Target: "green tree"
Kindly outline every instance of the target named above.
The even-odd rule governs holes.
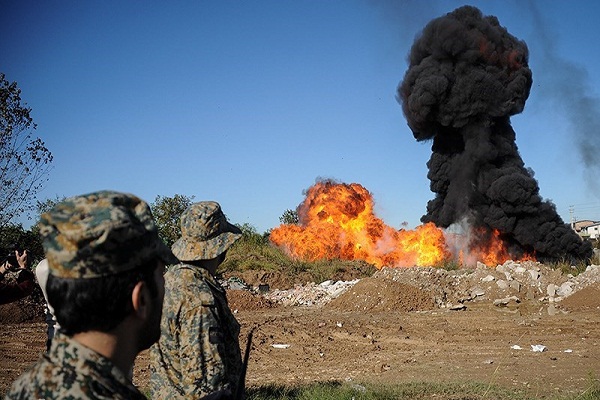
[[[284,212],[279,218],[281,224],[293,225],[297,225],[299,223],[299,219],[298,214],[296,210],[287,209]]]
[[[256,245],[260,245],[268,243],[268,235],[265,233],[261,235],[254,226],[248,223],[242,224],[235,224],[242,232],[242,236],[241,241],[252,244]]]
[[[181,214],[193,203],[194,196],[189,196],[176,194],[172,197],[162,196],[157,196],[154,202],[150,204],[151,209],[157,225],[160,238],[164,241],[167,246],[171,247],[174,242],[181,236],[180,221]]]
[[[34,208],[36,195],[46,181],[53,157],[41,139],[33,136],[36,125],[30,115],[31,110],[25,103],[21,104],[20,91],[15,81],[11,83],[6,80],[4,74],[0,72],[0,227],[4,226],[21,214]]]
[[[39,236],[39,228],[38,223],[43,213],[47,212],[57,204],[65,200],[66,198],[65,196],[61,197],[57,196],[54,199],[48,198],[43,201],[36,200],[37,217],[35,218],[36,223],[31,226],[30,230],[31,234]]]

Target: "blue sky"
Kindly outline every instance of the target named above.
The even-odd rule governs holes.
[[[511,34],[528,43],[534,83],[523,113],[511,118],[521,156],[538,180],[542,197],[552,200],[566,223],[573,205],[575,218],[600,220],[599,167],[595,160],[584,163],[577,143],[582,134],[593,143],[600,143],[600,79],[598,46],[600,2],[594,1],[379,1],[358,0],[330,1],[59,1],[0,0],[0,69],[10,81],[17,82],[38,126],[37,132],[54,155],[54,165],[45,188],[39,195],[41,199],[74,195],[104,189],[132,192],[151,203],[159,195],[185,194],[199,200],[218,200],[231,222],[252,224],[261,232],[277,226],[284,210],[295,208],[303,199],[303,192],[320,177],[363,184],[375,197],[377,216],[398,229],[404,221],[415,228],[432,196],[426,175],[431,143],[416,143],[394,96],[407,68],[406,59],[415,37],[427,22],[465,4],[475,5],[486,15],[495,15]]]

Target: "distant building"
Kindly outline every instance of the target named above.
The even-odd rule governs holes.
[[[583,232],[584,234],[587,227],[598,223],[598,221],[588,220],[581,220],[579,221],[573,222],[571,225],[572,227],[576,232],[581,234]]]
[[[595,240],[600,239],[600,222],[596,222],[596,223],[586,226],[585,230],[586,234],[586,237],[592,240]]]

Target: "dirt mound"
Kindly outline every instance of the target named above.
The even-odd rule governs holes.
[[[12,323],[35,322],[44,321],[45,311],[45,302],[40,288],[36,286],[33,293],[29,296],[16,302],[0,305],[0,325]]]
[[[23,313],[19,304],[17,302],[1,305],[0,306],[0,324],[14,323],[18,323],[26,321],[26,318],[24,318]]]
[[[258,295],[246,290],[227,290],[227,295],[229,306],[232,311],[254,311],[263,309],[274,308],[279,305],[260,295]]]
[[[428,292],[407,284],[400,283],[389,279],[372,277],[362,279],[351,288],[337,298],[328,303],[326,306],[340,311],[405,311],[430,310],[435,308],[435,303],[432,295]]]
[[[558,303],[559,307],[571,311],[577,311],[589,309],[595,309],[600,308],[600,283],[595,283],[576,292]]]

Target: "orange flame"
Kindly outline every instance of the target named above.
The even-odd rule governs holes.
[[[462,266],[474,266],[478,261],[492,268],[509,260],[516,261],[536,261],[535,255],[526,253],[518,255],[510,253],[500,231],[496,229],[466,227],[462,233],[445,233],[446,242],[451,252]]]
[[[510,260],[520,261],[535,260],[535,254],[526,254],[516,257],[509,252],[500,231],[469,227],[461,234],[445,232],[430,222],[411,230],[397,230],[387,225],[373,214],[374,203],[371,193],[358,183],[346,184],[329,181],[321,181],[308,189],[304,202],[298,207],[299,225],[282,225],[272,230],[270,238],[274,244],[283,248],[294,258],[310,261],[321,259],[363,260],[378,267],[438,266],[453,258],[464,265],[473,265],[478,261],[492,267]]]
[[[519,261],[535,261],[535,256],[527,253],[522,256],[518,257],[511,256],[504,242],[501,238],[501,232],[495,228],[487,235],[480,229],[473,229],[479,236],[487,236],[485,240],[478,245],[471,243],[469,251],[477,260],[488,266],[495,266],[503,263],[508,260]]]
[[[306,198],[298,209],[299,225],[282,225],[272,230],[270,238],[273,243],[283,248],[293,257],[308,261],[323,259],[363,260],[380,268],[384,266],[435,266],[450,258],[450,254],[446,248],[443,231],[431,223],[420,226],[413,230],[397,230],[384,224],[382,220],[376,217],[373,212],[374,202],[371,194],[360,184],[346,184],[323,181],[316,184],[307,191]]]

